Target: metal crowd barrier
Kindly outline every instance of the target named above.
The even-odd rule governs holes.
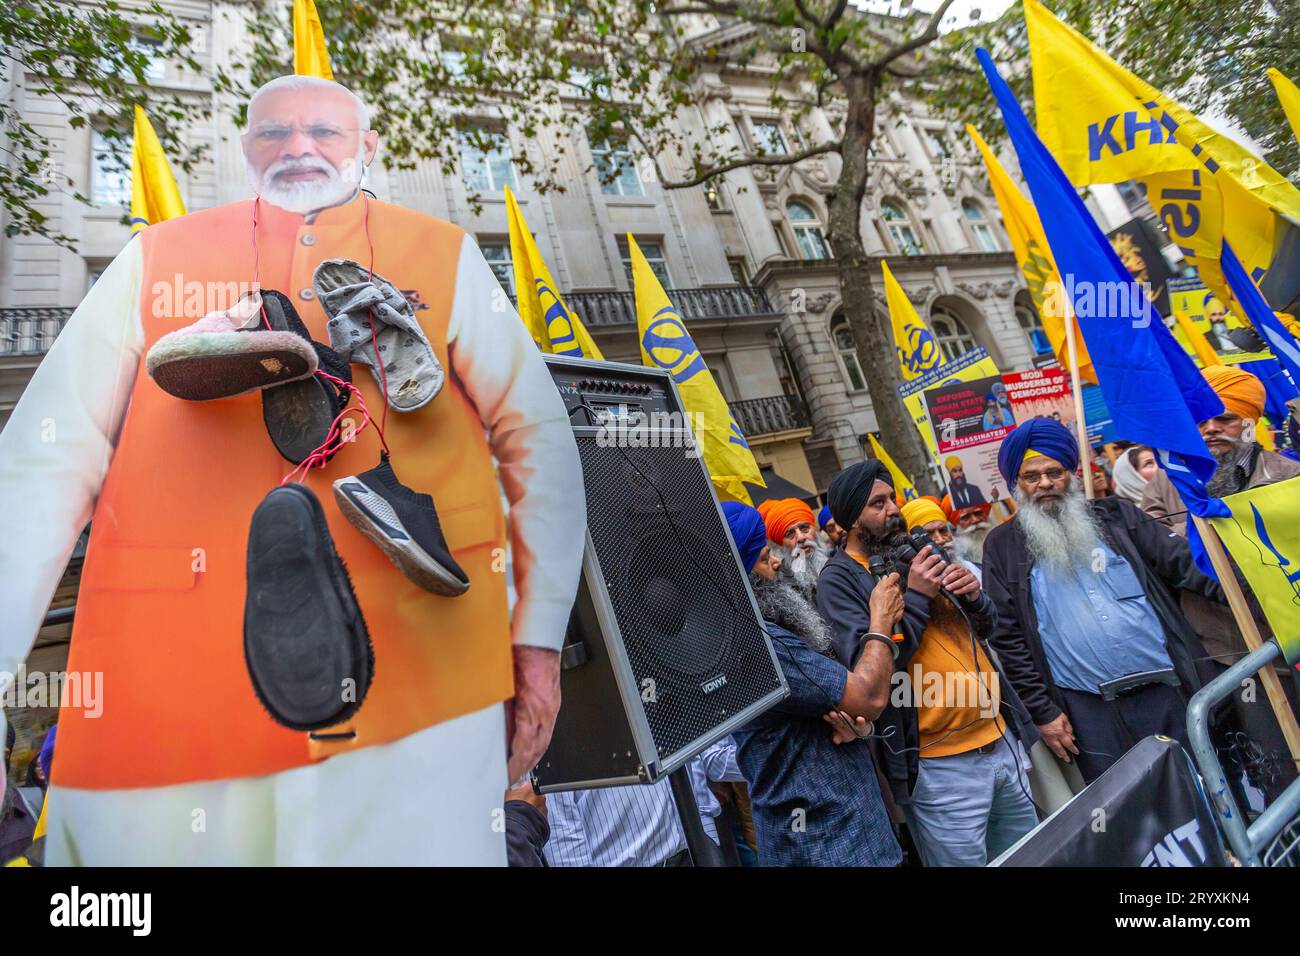
[[[1220,825],[1233,853],[1243,866],[1300,866],[1300,777],[1294,782],[1250,824],[1233,796],[1210,734],[1210,720],[1216,706],[1236,692],[1243,681],[1282,656],[1276,641],[1268,641],[1258,650],[1245,656],[1195,694],[1188,707],[1188,731],[1195,758]]]

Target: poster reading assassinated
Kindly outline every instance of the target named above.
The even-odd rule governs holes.
[[[991,376],[970,381],[948,384],[926,391],[924,396],[953,508],[962,508],[989,503],[1006,496],[1007,492],[997,468],[997,452],[1001,439],[1017,424],[1002,376]]]

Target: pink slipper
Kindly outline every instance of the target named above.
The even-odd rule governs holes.
[[[255,293],[242,299],[230,310],[210,313],[190,326],[160,337],[146,355],[147,372],[163,390],[180,399],[202,401],[230,397],[307,378],[316,373],[319,358],[309,342],[291,331],[273,331],[261,327],[261,297]]]

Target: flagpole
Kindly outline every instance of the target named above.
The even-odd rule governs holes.
[[[1062,296],[1065,312],[1064,316],[1067,348],[1067,357],[1075,410],[1077,435],[1080,451],[1084,489],[1087,499],[1095,498],[1091,465],[1090,444],[1088,440],[1078,363],[1076,336],[1076,325],[1072,308],[1067,296]]]
[[[1216,573],[1223,588],[1235,620],[1249,650],[1253,652],[1262,646],[1263,640],[1220,538],[1211,524],[1199,516],[1191,515]],[[1300,729],[1273,665],[1269,664],[1257,672],[1287,744],[1293,760],[1300,760]]]

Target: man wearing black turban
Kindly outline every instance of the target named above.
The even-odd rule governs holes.
[[[1015,701],[990,689],[1002,687],[988,653],[974,650],[975,639],[990,626],[992,606],[969,569],[926,548],[905,570],[904,617],[889,636],[870,633],[869,607],[881,583],[870,569],[870,557],[896,548],[905,529],[887,470],[879,461],[869,460],[846,468],[829,484],[828,499],[833,518],[848,532],[844,546],[828,561],[819,578],[816,593],[817,606],[832,629],[835,652],[844,665],[852,668],[861,655],[877,654],[877,679],[887,690],[892,688],[895,667],[908,675],[877,720],[878,732],[891,742],[881,749],[881,763],[893,800],[907,811],[909,826],[927,866],[985,865],[1038,823],[1026,784],[1022,792],[1015,752],[1002,730],[1028,725],[1028,715],[1012,713]],[[951,675],[967,688],[985,687],[987,700],[956,699],[957,694],[922,694],[922,686],[957,686]]]

